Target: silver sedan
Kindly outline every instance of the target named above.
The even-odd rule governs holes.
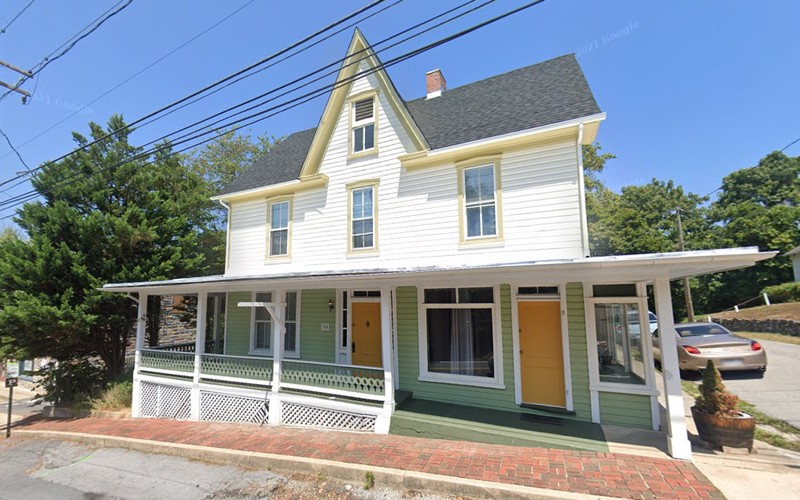
[[[762,345],[756,341],[738,336],[719,324],[708,322],[684,323],[675,325],[677,338],[679,365],[683,372],[704,370],[708,360],[712,360],[719,371],[749,370],[758,370],[762,373],[766,371],[767,363],[766,353]],[[661,362],[661,340],[657,329],[653,334],[653,350],[655,359]]]

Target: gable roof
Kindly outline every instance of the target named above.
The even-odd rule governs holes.
[[[444,91],[441,96],[431,99],[421,98],[407,102],[402,102],[432,150],[438,149],[566,121],[601,113],[574,54],[570,54]],[[318,128],[313,128],[289,135],[249,169],[220,191],[219,196],[297,180],[306,161]]]

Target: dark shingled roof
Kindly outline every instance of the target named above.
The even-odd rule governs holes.
[[[440,96],[429,100],[421,98],[406,103],[408,110],[432,149],[437,149],[525,130],[601,113],[573,53],[446,91]],[[315,128],[290,135],[219,193],[224,194],[247,190],[297,179],[316,132]]]

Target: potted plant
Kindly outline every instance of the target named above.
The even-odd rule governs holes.
[[[739,399],[736,395],[729,393],[722,382],[720,374],[710,359],[703,371],[703,381],[699,388],[701,394],[695,399],[695,404],[691,409],[693,418],[697,428],[699,436],[702,440],[720,450],[723,446],[741,448],[746,448],[752,452],[755,429],[755,417],[740,411],[738,407]]]

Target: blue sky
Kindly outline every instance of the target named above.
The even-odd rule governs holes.
[[[766,2],[670,2],[549,0],[540,5],[389,69],[389,73],[403,97],[410,100],[424,94],[424,72],[441,67],[450,88],[574,51],[600,106],[608,115],[597,136],[605,151],[617,154],[602,177],[611,188],[648,182],[652,178],[671,179],[701,196],[719,187],[723,175],[757,163],[758,159],[800,137],[800,125],[797,121],[800,68],[797,63],[796,21],[800,18],[800,2],[781,0]],[[71,130],[86,132],[88,120],[104,123],[111,113],[121,113],[130,121],[268,55],[368,3],[364,0],[275,2],[255,0],[230,19],[101,100],[82,109],[85,104],[245,4],[248,0],[217,2],[193,0],[136,0],[124,11],[39,74],[34,99],[24,107],[15,95],[0,102],[0,126],[11,138],[30,167],[71,150]],[[0,37],[0,59],[29,68],[90,21],[115,4],[116,0],[73,2],[38,0]],[[131,140],[138,145],[342,57],[353,30],[348,30],[310,50],[195,105],[136,131]],[[359,25],[369,41],[375,42],[462,1],[405,0]],[[325,100],[319,99],[254,126],[250,132],[279,136],[317,125]],[[380,55],[385,60],[445,36],[526,2],[499,1],[440,29]],[[0,139],[0,180],[23,169],[4,141]],[[0,28],[27,4],[29,0],[5,0],[0,7]],[[39,138],[32,138],[78,109],[82,111]],[[15,73],[0,67],[0,81],[15,81]],[[11,193],[0,193],[0,200],[30,188],[22,185]],[[800,142],[785,151],[800,156]],[[23,88],[34,91],[33,80]]]

